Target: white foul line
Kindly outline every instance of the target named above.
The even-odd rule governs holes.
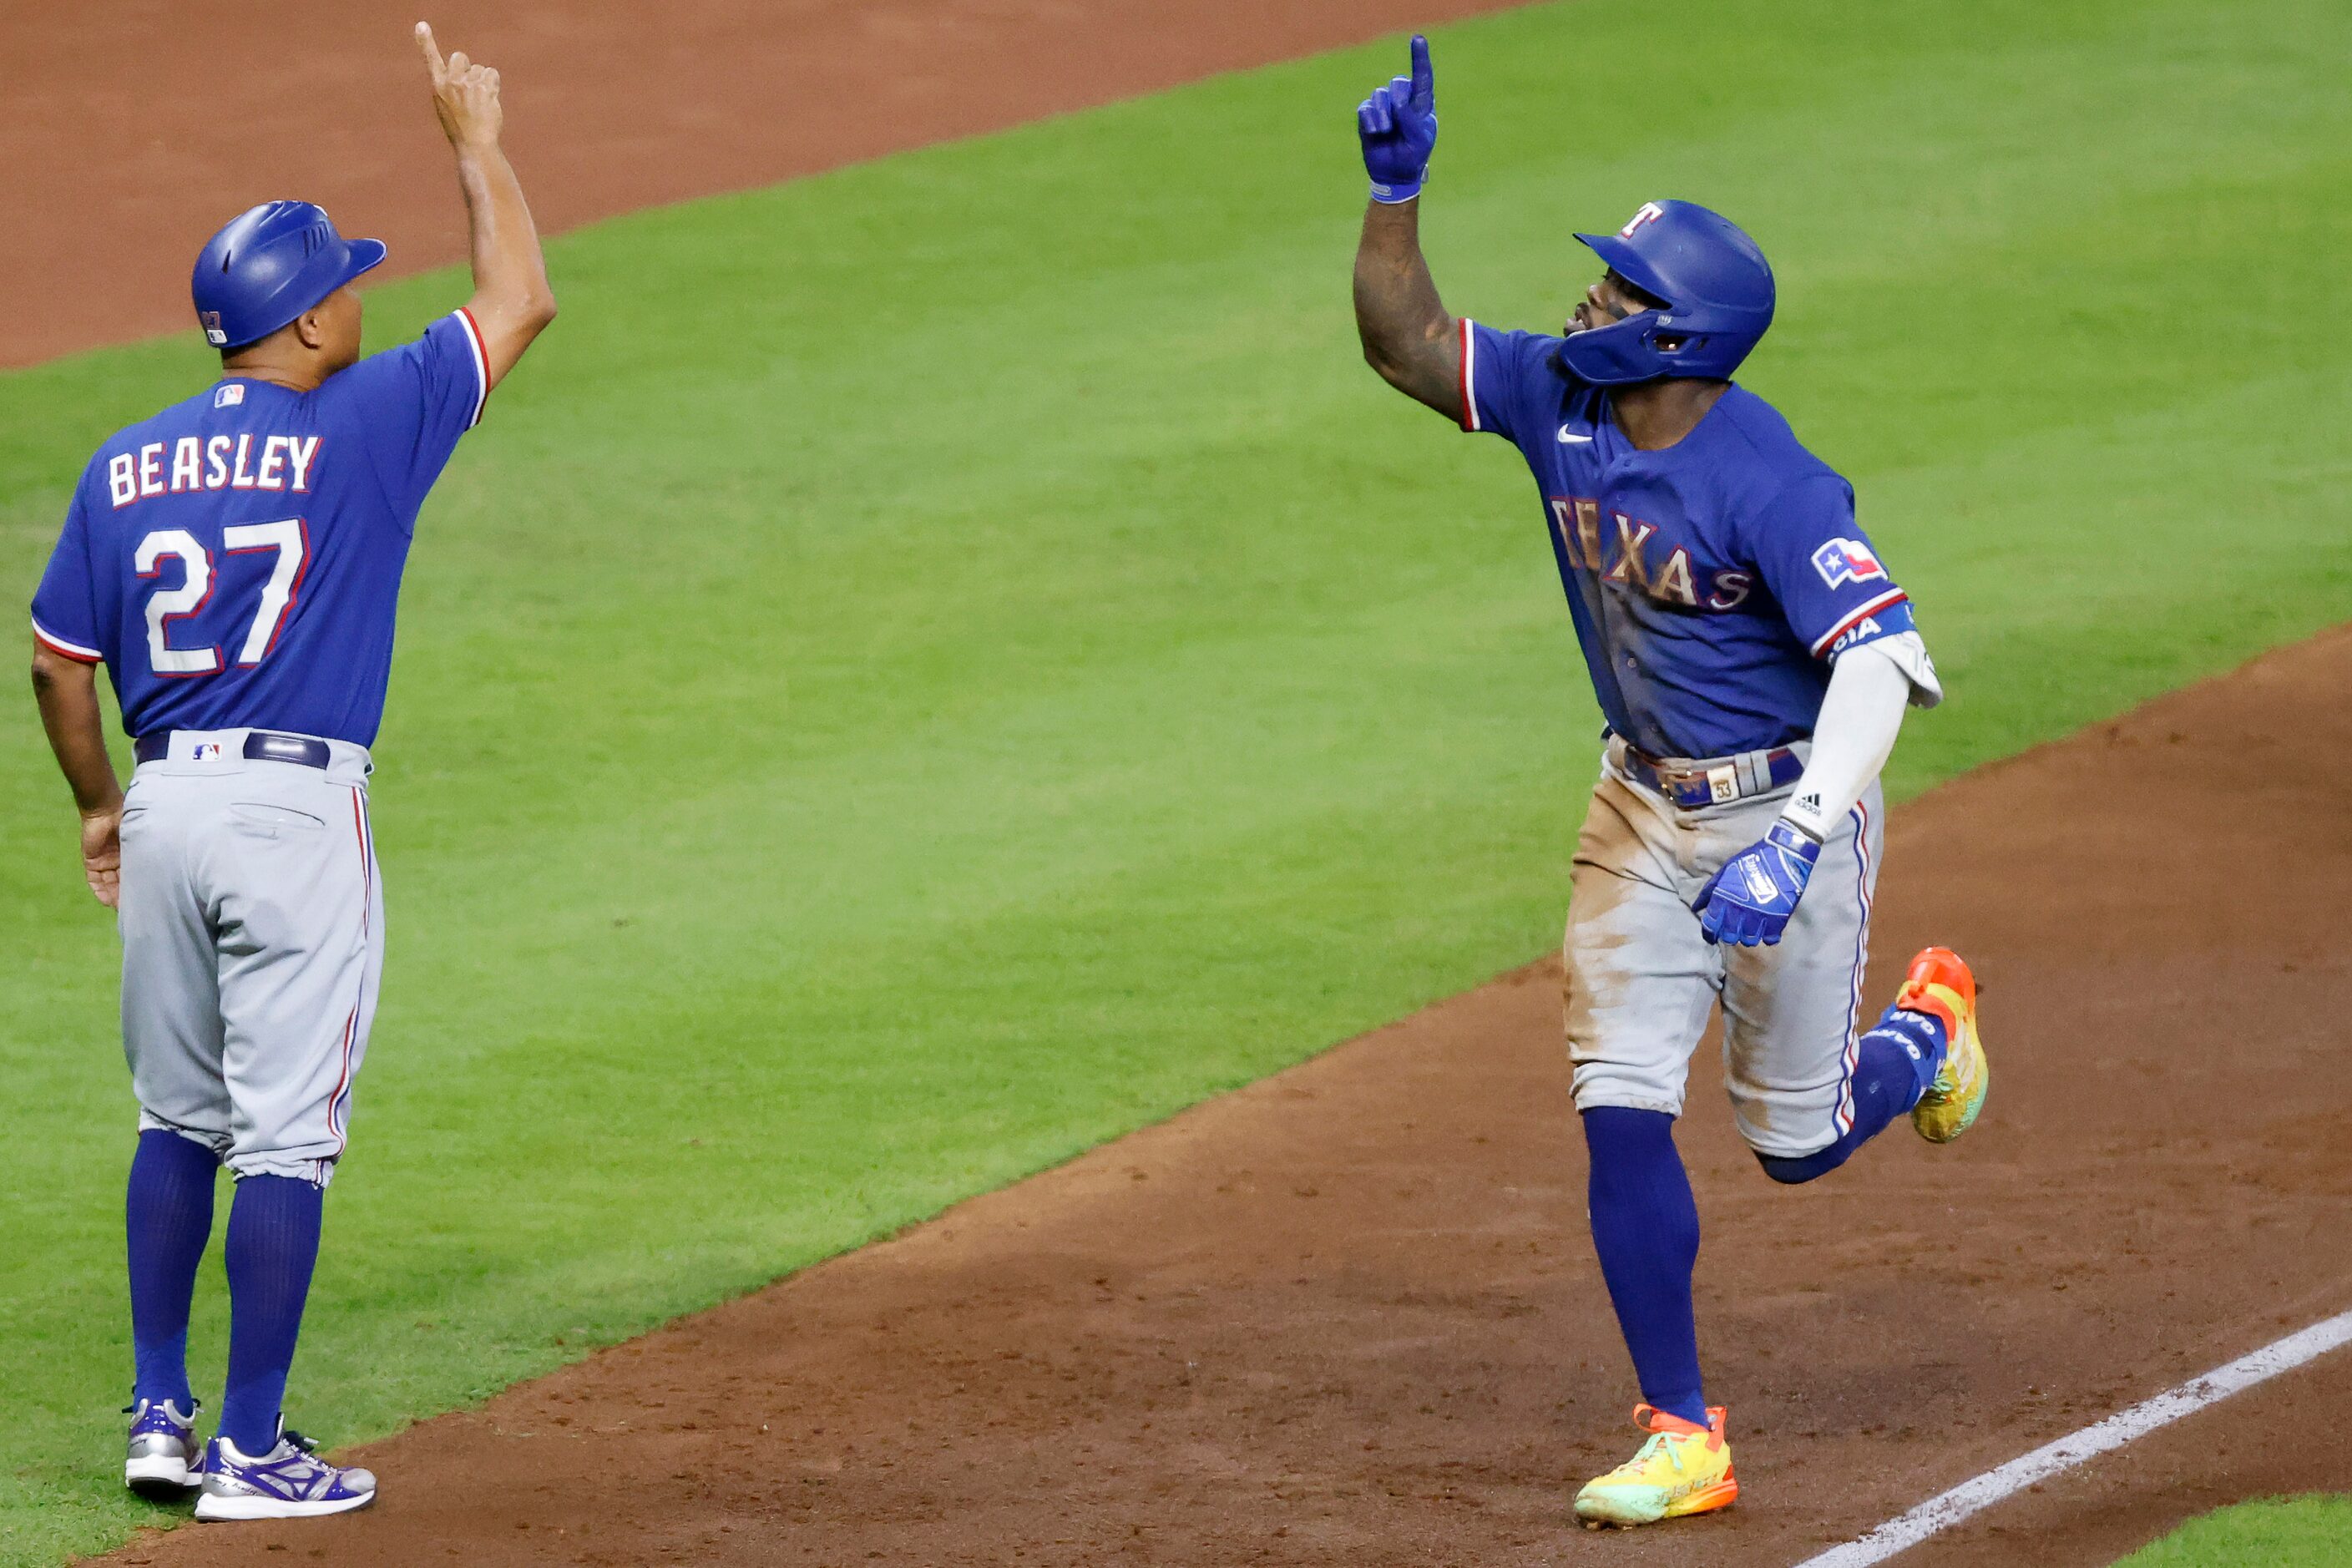
[[[1937,1496],[1859,1539],[1805,1560],[1797,1568],[1870,1568],[2027,1488],[2352,1342],[2352,1310],[2320,1322],[2011,1461]]]

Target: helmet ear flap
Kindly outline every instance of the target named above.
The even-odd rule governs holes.
[[[1673,373],[1664,363],[1655,343],[1657,314],[1644,311],[1601,327],[1573,333],[1562,340],[1558,357],[1570,374],[1593,385],[1623,385],[1658,379]]]
[[[1632,346],[1584,344],[1581,340],[1620,331],[1625,322],[1573,335],[1560,356],[1569,368],[1598,385],[1667,377],[1727,379],[1769,328],[1777,292],[1769,263],[1752,238],[1724,216],[1687,201],[1648,202],[1623,228],[1612,234],[1577,234],[1614,274],[1655,299],[1673,301],[1668,309],[1646,319],[1654,325],[1634,354]]]

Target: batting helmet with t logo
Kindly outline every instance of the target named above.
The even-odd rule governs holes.
[[[1667,377],[1728,378],[1763,336],[1773,318],[1776,292],[1771,268],[1752,238],[1725,217],[1696,204],[1669,200],[1646,204],[1613,236],[1577,235],[1618,276],[1664,306],[1568,337],[1559,353],[1568,369],[1591,384],[1624,384]]]

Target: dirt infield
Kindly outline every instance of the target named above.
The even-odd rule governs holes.
[[[1624,1537],[1568,1529],[1565,1486],[1627,1452],[1632,1384],[1581,1223],[1582,1156],[1565,1095],[1554,967],[1537,965],[868,1249],[360,1452],[389,1479],[375,1510],[331,1523],[180,1531],[126,1550],[126,1563],[248,1563],[272,1545],[350,1564],[498,1563],[1790,1563],[2034,1446],[2352,1303],[2340,1231],[2352,1166],[2340,1120],[2352,1089],[2352,965],[2313,914],[2352,885],[2350,627],[1936,792],[1894,816],[1878,921],[1874,998],[1907,951],[1931,939],[1958,944],[1984,975],[1996,1087],[1985,1123],[1954,1149],[1935,1152],[1899,1130],[1815,1187],[1778,1189],[1754,1167],[1705,1071],[1683,1134],[1706,1223],[1699,1290],[1713,1393],[1729,1402],[1747,1497],[1727,1514]],[[2333,1414],[2352,1393],[2352,1357],[2342,1356],[2221,1406],[1987,1516],[1905,1563],[2101,1564],[2180,1517],[2242,1495],[2352,1483],[2352,1438]],[[2273,1421],[2301,1416],[2297,1445],[2272,1442]]]
[[[10,242],[0,249],[0,296],[16,303],[0,327],[0,366],[21,365],[98,344],[192,327],[186,273],[205,237],[239,209],[271,197],[298,195],[324,204],[348,229],[386,238],[391,277],[463,259],[464,221],[409,34],[423,15],[445,42],[507,69],[511,151],[542,227],[551,233],[648,205],[759,184],[1423,26],[1509,8],[1514,0],[793,0],[669,5],[648,0],[578,0],[524,7],[505,0],[275,0],[39,5],[23,1],[0,7],[0,56],[10,61],[12,110],[0,124],[0,165],[10,170]]]

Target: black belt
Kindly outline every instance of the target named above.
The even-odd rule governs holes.
[[[1803,761],[1792,748],[1784,746],[1726,760],[1711,767],[1675,767],[1644,755],[1628,745],[1624,748],[1622,767],[1630,778],[1682,808],[1694,810],[1768,793],[1793,784],[1803,773]]]
[[[323,770],[331,764],[331,748],[325,741],[305,736],[256,730],[247,732],[242,744],[242,756],[247,760],[289,763]],[[166,760],[170,753],[171,731],[160,731],[139,737],[134,743],[134,759],[142,763]]]

